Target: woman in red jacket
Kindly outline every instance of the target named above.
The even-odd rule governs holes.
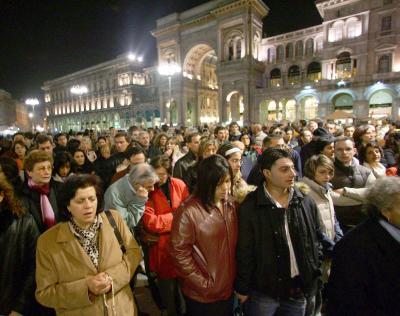
[[[171,260],[169,253],[168,246],[173,216],[173,213],[188,196],[189,194],[186,184],[182,180],[171,177],[171,162],[168,156],[164,155],[153,158],[150,164],[152,165],[159,178],[159,182],[154,191],[150,192],[143,217],[143,221],[145,229],[150,232],[159,234],[159,239],[157,243],[150,248],[149,262],[151,271],[157,273],[159,290],[161,297],[162,303],[166,309],[168,316],[174,316],[183,313],[183,304],[176,304],[177,301],[183,303],[183,299],[180,293],[177,278],[177,274]]]

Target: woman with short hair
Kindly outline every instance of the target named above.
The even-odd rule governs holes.
[[[365,209],[368,215],[367,219],[345,235],[335,246],[327,292],[328,296],[327,315],[398,315],[400,308],[400,293],[399,288],[400,268],[400,177],[383,177],[375,181],[373,186],[369,190],[365,202]]]
[[[108,216],[101,210],[102,196],[99,177],[91,175],[70,176],[64,184],[59,198],[60,210],[63,216],[62,222],[48,230],[39,237],[37,245],[36,270],[36,298],[42,305],[55,309],[58,315],[136,315],[134,299],[129,283],[141,259],[141,252],[131,233],[118,212],[112,210]],[[114,219],[116,229],[110,222],[109,215]],[[117,230],[121,236],[121,245],[117,237]]]
[[[219,155],[213,155],[201,161],[198,171],[198,185],[192,196],[182,203],[174,215],[171,234],[171,245],[170,252],[179,276],[181,288],[185,298],[188,316],[204,315],[225,316],[232,314],[233,290],[233,285],[236,274],[236,265],[235,254],[237,238],[237,222],[236,205],[230,194],[232,178],[232,173],[226,159]]]

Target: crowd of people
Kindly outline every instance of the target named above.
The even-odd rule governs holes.
[[[164,316],[287,315],[398,315],[400,307],[400,122],[384,120],[374,124],[348,125],[327,121],[312,120],[307,122],[241,126],[235,122],[222,126],[144,128],[133,126],[127,131],[118,131],[113,127],[101,133],[92,130],[54,134],[15,133],[11,139],[0,138],[0,315],[142,315],[134,295],[137,273],[145,273],[154,300]]]

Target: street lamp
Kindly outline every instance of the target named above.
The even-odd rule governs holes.
[[[34,131],[34,129],[35,123],[33,119],[35,116],[34,117],[35,106],[39,105],[39,100],[36,98],[29,98],[25,100],[25,104],[32,107],[32,113],[31,111],[28,115],[32,122],[32,131]]]
[[[84,85],[75,85],[71,87],[70,91],[73,95],[77,95],[79,96],[79,100],[80,118],[80,124],[81,130],[83,129],[82,116],[82,95],[88,93],[88,88]]]
[[[172,109],[171,105],[172,101],[171,80],[172,76],[176,74],[181,72],[181,68],[178,64],[174,63],[169,63],[167,64],[161,65],[158,67],[158,71],[161,76],[168,76],[169,88],[169,105],[166,106],[169,108],[170,122],[170,126],[172,126]]]

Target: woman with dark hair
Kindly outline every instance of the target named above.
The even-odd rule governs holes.
[[[149,153],[149,157],[152,158],[164,154],[164,153],[166,150],[166,145],[168,140],[168,136],[166,133],[162,132],[155,136],[155,137],[151,147],[150,148]]]
[[[74,159],[70,153],[64,151],[64,152],[60,151],[55,154],[53,170],[53,180],[60,182],[64,182],[67,177],[75,173],[76,163]]]
[[[1,269],[0,278],[0,315],[9,315],[13,316],[22,315],[37,315],[34,302],[35,281],[34,277],[35,269],[35,264],[34,266],[36,241],[39,235],[39,231],[31,214],[25,212],[18,200],[15,196],[13,187],[6,178],[3,172],[0,171],[0,265]]]
[[[198,171],[198,184],[193,195],[183,202],[174,215],[171,234],[171,245],[170,252],[179,276],[181,288],[185,298],[188,316],[204,315],[227,316],[232,314],[233,290],[233,285],[236,273],[236,266],[235,253],[237,237],[237,224],[236,205],[230,194],[231,189],[232,173],[226,159],[219,155],[213,155],[201,161]]]
[[[337,243],[334,250],[330,276],[328,286],[328,292],[327,315],[337,316],[348,315],[398,315],[400,308],[400,293],[399,288],[400,268],[400,177],[383,177],[375,181],[374,185],[370,188],[365,201],[365,207],[368,217],[365,221],[349,232]]]
[[[377,143],[373,142],[367,144],[360,149],[359,154],[359,159],[361,164],[371,170],[377,179],[378,178],[386,176],[386,167],[380,162],[383,156],[383,150]]]
[[[100,188],[100,180],[97,176],[89,175],[70,176],[65,182],[59,198],[59,207],[64,220],[40,236],[37,243],[36,276],[37,287],[36,292],[36,298],[43,305],[55,309],[58,315],[136,315],[134,300],[129,283],[141,259],[141,252],[131,233],[118,212],[114,211],[107,215],[101,210],[102,200],[102,192]],[[110,223],[111,218],[115,220],[115,225]],[[119,231],[121,242],[116,238]]]
[[[240,138],[240,140],[244,145],[245,148],[243,152],[242,159],[243,162],[241,167],[241,171],[243,179],[246,180],[254,166],[257,164],[259,154],[257,150],[254,148],[255,144],[253,139],[250,134],[246,133],[243,133]]]
[[[157,284],[161,297],[162,303],[166,310],[168,316],[184,314],[184,310],[177,280],[177,274],[168,250],[173,214],[176,210],[189,195],[186,184],[182,180],[171,177],[171,162],[168,156],[163,155],[153,158],[150,163],[158,177],[159,181],[154,190],[149,193],[149,197],[146,203],[145,211],[143,217],[143,223],[146,230],[152,233],[159,234],[158,242],[150,247],[149,261],[150,271],[157,273]]]
[[[73,154],[73,158],[76,164],[76,167],[75,172],[78,174],[92,174],[94,171],[93,163],[90,161],[82,149],[77,149]]]
[[[353,134],[353,137],[356,149],[359,150],[368,143],[375,141],[376,137],[376,131],[374,126],[372,125],[361,125],[356,128]]]

